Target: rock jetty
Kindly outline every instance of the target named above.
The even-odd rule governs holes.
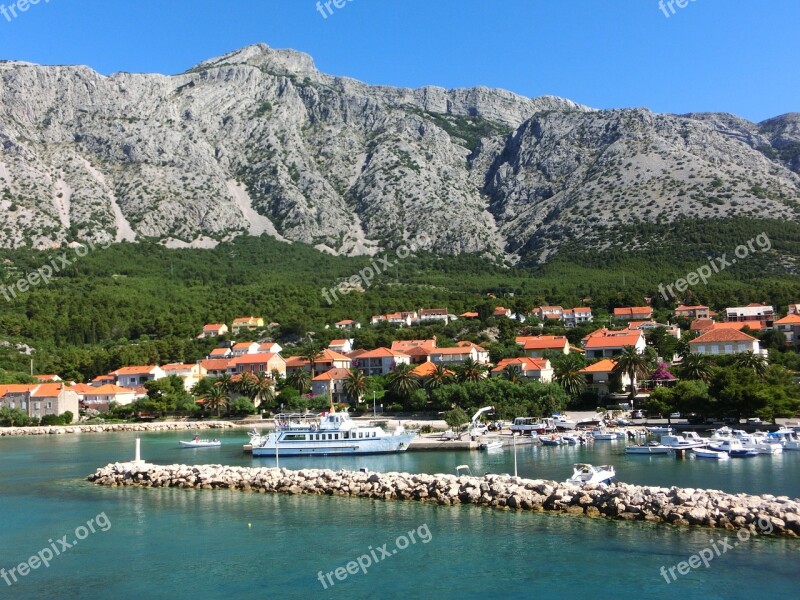
[[[445,505],[471,504],[493,508],[539,512],[549,511],[625,520],[748,531],[761,535],[800,536],[800,500],[771,496],[733,495],[713,490],[650,487],[624,484],[578,486],[546,480],[530,480],[501,475],[487,475],[483,477],[397,473],[374,473],[307,469],[295,471],[283,469],[251,468],[217,465],[188,466],[184,465],[161,466],[143,463],[117,463],[99,469],[87,479],[99,485],[157,488],[216,489],[240,490],[245,492],[344,496],[388,500],[412,500]]]
[[[146,432],[221,429],[236,428],[237,424],[221,421],[209,421],[205,422],[173,422],[139,423],[109,424],[58,426],[24,427],[16,427],[0,428],[0,437],[40,435],[58,435],[84,433],[124,432]]]

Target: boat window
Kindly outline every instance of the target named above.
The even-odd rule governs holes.
[[[305,441],[306,438],[304,434],[286,434],[282,439],[282,441]]]

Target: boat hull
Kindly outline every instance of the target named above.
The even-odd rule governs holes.
[[[320,441],[311,443],[305,442],[280,442],[276,448],[274,442],[268,442],[263,446],[252,448],[253,457],[285,457],[308,456],[358,455],[404,453],[416,434],[404,434],[394,436],[382,438],[358,440],[342,440]]]
[[[221,446],[221,442],[191,442],[179,441],[181,448],[215,448]]]

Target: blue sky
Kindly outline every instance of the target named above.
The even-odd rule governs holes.
[[[41,0],[24,11],[8,9],[26,0],[0,0],[9,17],[0,16],[0,58],[51,64],[85,64],[105,74],[117,71],[180,73],[204,59],[261,41],[275,48],[293,48],[311,54],[320,70],[372,83],[413,87],[437,85],[449,88],[482,85],[504,88],[528,96],[554,94],[599,108],[643,106],[658,112],[728,111],[756,121],[800,109],[800,34],[800,2],[796,0],[676,0],[688,5],[661,12],[658,0],[350,0],[323,19],[313,0]]]

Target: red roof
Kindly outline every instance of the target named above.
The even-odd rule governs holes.
[[[402,352],[395,351],[385,347],[383,348],[378,348],[374,350],[366,352],[358,357],[367,359],[370,358],[409,357],[409,355]]]
[[[609,335],[599,335],[590,337],[586,342],[585,349],[613,348],[618,348],[628,346],[635,346],[642,338],[642,333],[638,331],[634,333],[625,332],[620,335],[613,334]]]
[[[751,342],[757,339],[738,330],[727,328],[720,328],[718,329],[714,329],[689,342],[692,345],[705,343],[724,342]]]
[[[226,356],[231,353],[229,348],[214,348],[209,355],[209,356],[214,357],[222,357]]]
[[[794,314],[785,317],[775,322],[775,324],[782,325],[800,325],[800,315]]]
[[[621,308],[615,308],[614,313],[615,317],[626,318],[632,318],[635,316],[644,314],[645,315],[652,315],[652,307],[623,307]]]
[[[539,350],[554,349],[563,350],[568,344],[568,339],[564,336],[540,336],[538,337],[531,337],[525,338],[524,347],[525,350]]]
[[[205,331],[215,331],[220,329],[226,325],[222,324],[208,324],[203,327],[204,332]]]
[[[595,373],[609,373],[613,371],[617,364],[617,362],[613,360],[609,359],[603,359],[594,364],[587,367],[581,370],[580,373],[588,374]]]
[[[492,371],[492,372],[499,373],[504,371],[508,366],[515,365],[519,365],[523,372],[544,370],[548,368],[548,361],[545,359],[535,359],[527,357],[522,357],[518,358],[502,359]]]
[[[397,340],[392,342],[391,349],[395,351],[407,351],[413,348],[422,348],[435,349],[437,344],[437,339],[428,339],[426,340]]]
[[[433,375],[436,371],[437,367],[434,363],[430,362],[425,362],[414,368],[411,372],[415,375],[419,377],[429,377]],[[446,374],[454,375],[454,372],[447,369],[445,369]]]
[[[151,374],[154,369],[158,368],[155,366],[131,366],[127,367],[123,367],[111,373],[117,376],[124,375],[132,375]]]
[[[114,385],[107,384],[99,387],[87,386],[80,389],[74,389],[79,386],[73,386],[72,390],[81,395],[104,395],[135,394],[134,390]]]
[[[43,398],[44,397],[56,397],[63,391],[64,387],[62,383],[46,383],[40,385],[31,393],[31,397]]]
[[[313,378],[313,381],[333,381],[349,379],[351,374],[350,369],[338,368],[334,368]]]

